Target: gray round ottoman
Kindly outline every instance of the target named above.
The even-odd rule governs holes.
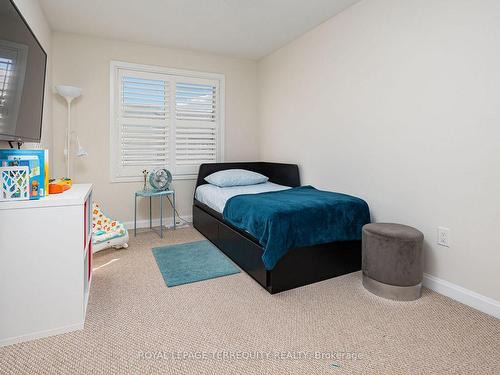
[[[423,260],[422,247],[424,235],[418,230],[406,225],[387,223],[374,223],[363,226],[362,235],[362,260],[363,286],[372,293],[382,297],[395,300],[408,301],[418,299],[421,294],[421,286],[423,274]]]

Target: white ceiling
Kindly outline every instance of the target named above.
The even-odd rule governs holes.
[[[51,26],[55,30],[124,40],[156,45],[203,51],[237,57],[260,59],[345,9],[360,0],[39,0]]]

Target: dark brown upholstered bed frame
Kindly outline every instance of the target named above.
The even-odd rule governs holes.
[[[222,215],[194,198],[193,210],[193,225],[200,232],[238,265],[242,269],[270,293],[272,294],[353,272],[361,269],[361,241],[354,241],[336,242],[308,247],[291,249],[278,263],[273,270],[266,270],[261,258],[263,251],[257,240],[249,234],[234,227],[223,219]],[[204,178],[212,173],[222,170],[239,168],[257,172],[268,176],[270,182],[293,187],[300,186],[298,166],[293,164],[286,164],[262,162],[237,162],[235,163],[224,163],[202,164],[199,170],[196,187],[205,183]]]

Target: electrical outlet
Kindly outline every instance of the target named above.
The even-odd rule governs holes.
[[[442,246],[449,247],[450,247],[450,229],[448,228],[442,227],[438,227],[437,240],[437,244]]]

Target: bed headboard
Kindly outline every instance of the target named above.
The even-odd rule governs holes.
[[[266,162],[229,162],[227,163],[209,163],[200,165],[196,185],[197,186],[208,183],[203,179],[207,176],[218,171],[230,169],[244,169],[260,173],[270,178],[269,181],[278,184],[293,187],[300,186],[300,179],[298,165],[294,164],[290,164]]]

